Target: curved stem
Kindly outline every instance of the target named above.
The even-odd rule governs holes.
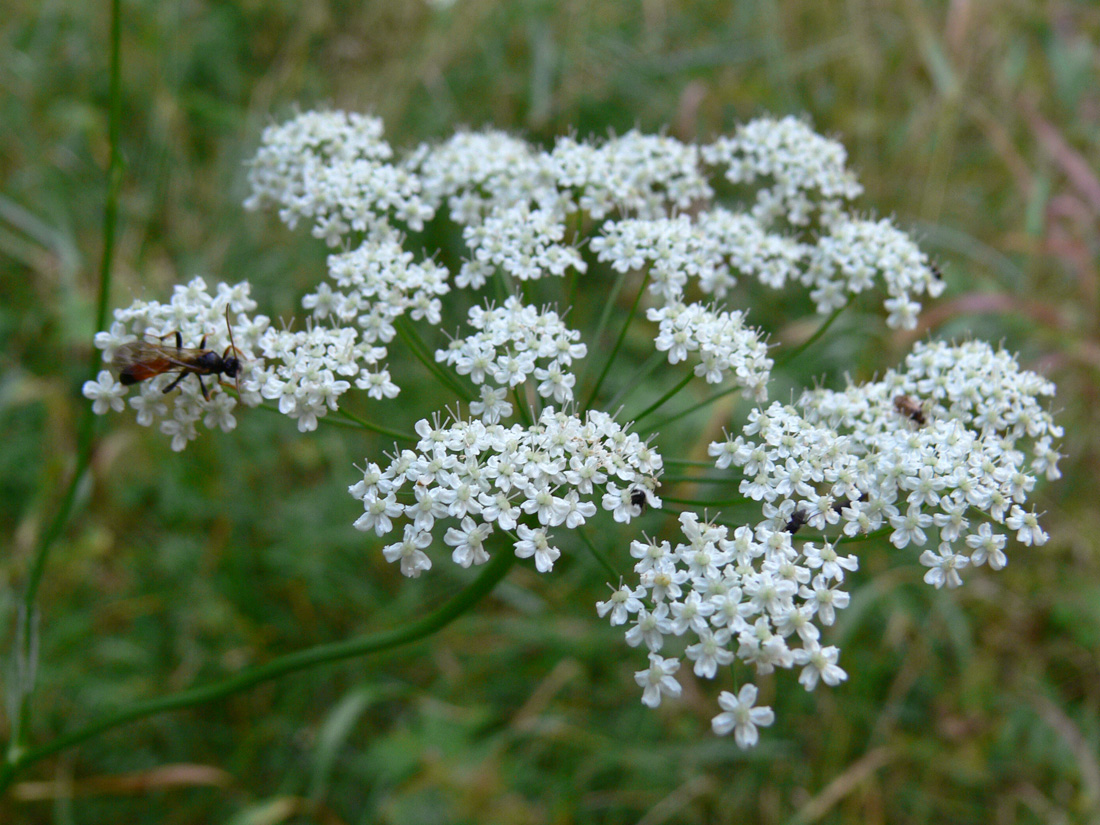
[[[614,581],[621,581],[622,575],[618,572],[604,553],[596,548],[594,544],[583,529],[577,529],[577,533],[592,555],[598,562],[612,577]]]
[[[21,616],[21,630],[15,639],[18,681],[15,690],[19,692],[6,759],[21,753],[34,683],[37,640],[37,621],[36,598],[52,547],[68,523],[74,507],[78,490],[90,465],[94,442],[96,417],[90,405],[86,404],[77,437],[76,460],[72,475],[53,518],[37,543],[20,606]],[[95,330],[105,329],[108,309],[119,194],[122,179],[121,158],[119,147],[121,116],[120,65],[120,0],[112,0],[111,11],[108,130],[109,160],[104,206],[103,245],[100,264]],[[95,378],[101,364],[98,350],[92,349],[88,373],[89,379]]]
[[[787,365],[803,352],[819,340],[836,320],[848,305],[847,304],[835,310],[817,330],[804,342],[780,358],[776,359],[775,368],[779,368]]]
[[[614,282],[609,293],[604,301],[602,310],[594,333],[591,338],[595,346],[601,341],[610,318],[611,313],[616,304],[617,298],[625,282],[626,273],[619,273]],[[577,378],[578,393],[587,375],[591,362],[589,358],[585,358]]]
[[[352,413],[341,407],[337,410],[338,414],[366,430],[397,439],[409,442],[414,442],[419,439],[416,435],[402,431],[394,430],[375,424]],[[333,421],[334,424],[341,423]]]
[[[398,335],[418,360],[434,375],[468,403],[475,398],[467,389],[455,379],[434,360],[427,345],[418,334],[413,326],[403,316],[396,320],[394,325]]]
[[[649,406],[639,413],[631,418],[634,421],[639,421],[652,413],[677,394],[691,381],[694,376],[694,372],[690,371],[679,382]]]
[[[627,399],[644,386],[643,380],[667,360],[667,355],[660,351],[655,351],[633,374],[622,388],[606,405],[607,410],[617,410]]]
[[[749,503],[753,500],[745,497],[723,500],[704,500],[680,498],[661,495],[661,501],[698,507],[718,507],[737,506]]]
[[[615,343],[599,376],[582,409],[586,410],[590,408],[593,401],[597,395],[622,345],[639,306],[649,280],[649,274],[648,269],[639,286],[637,294],[624,322]],[[605,313],[609,312],[612,303],[610,299],[605,307]],[[592,339],[598,342],[598,338]],[[602,324],[605,319],[601,319]]]
[[[646,435],[652,432],[662,430],[669,424],[696,411],[701,408],[744,388],[739,386],[735,385],[718,392],[682,411],[666,417],[639,430],[639,434]]]
[[[507,549],[503,549],[492,557],[475,580],[434,612],[394,629],[339,642],[325,644],[283,656],[213,684],[194,688],[136,704],[122,710],[102,716],[98,720],[24,752],[0,767],[0,791],[6,789],[18,772],[46,757],[85,741],[101,733],[148,716],[214,701],[299,670],[394,648],[423,638],[441,629],[480,601],[501,581],[515,561],[515,555]]]

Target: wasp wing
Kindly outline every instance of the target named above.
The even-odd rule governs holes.
[[[116,351],[111,364],[118,370],[120,382],[125,385],[137,383],[167,372],[196,371],[192,361],[208,351],[200,349],[192,349],[172,347],[149,341],[136,341],[121,345]]]

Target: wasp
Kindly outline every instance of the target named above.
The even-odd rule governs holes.
[[[908,395],[901,394],[896,396],[893,401],[893,405],[896,411],[905,416],[920,426],[926,425],[926,417],[920,402]]]
[[[175,331],[175,347],[151,341],[140,341],[124,344],[118,348],[112,361],[113,366],[118,370],[120,383],[128,386],[168,373],[180,373],[163,391],[166,395],[177,387],[187,375],[196,375],[204,400],[210,401],[203,376],[225,376],[236,380],[239,395],[239,375],[241,368],[241,359],[236,355],[229,355],[230,351],[240,352],[234,345],[228,305],[226,311],[226,321],[231,343],[222,354],[205,348],[207,335],[203,335],[198,348],[184,348],[180,331]]]

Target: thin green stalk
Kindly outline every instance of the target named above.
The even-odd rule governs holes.
[[[663,502],[669,502],[697,507],[719,507],[736,506],[752,502],[749,498],[741,497],[724,500],[704,500],[677,498],[664,495],[660,495]]]
[[[564,291],[565,298],[564,307],[567,309],[573,306],[575,298],[579,275],[578,270],[574,268],[570,268],[566,280]]]
[[[643,411],[632,417],[631,420],[636,421],[641,420],[659,408],[665,403],[677,394],[691,381],[694,376],[693,372],[689,371],[678,383]]]
[[[390,429],[373,423],[342,408],[336,409],[336,415],[341,416],[344,420],[327,415],[318,418],[319,425],[330,426],[370,431],[402,441],[416,441],[418,437],[411,433]],[[263,404],[251,409],[261,410],[282,416],[277,407]]]
[[[634,373],[623,387],[606,405],[607,410],[616,410],[631,396],[643,386],[643,380],[647,377],[659,366],[667,360],[667,354],[656,350]]]
[[[431,357],[429,349],[414,327],[403,318],[398,318],[395,324],[395,328],[398,334],[414,355],[431,373],[448,386],[467,403],[475,398],[469,390],[454,378]]]
[[[662,430],[669,424],[694,412],[697,410],[714,402],[743,388],[735,385],[726,389],[716,393],[682,411],[669,416],[640,429],[639,432],[644,435],[656,431]]]
[[[787,365],[803,352],[819,340],[836,320],[848,305],[836,309],[822,325],[804,342],[789,352],[784,354],[782,358],[776,359],[775,368],[779,368]]]
[[[0,767],[0,792],[8,787],[17,773],[45,758],[110,730],[145,717],[211,702],[300,670],[398,647],[424,638],[441,629],[475,605],[501,581],[515,561],[515,554],[503,547],[487,563],[477,578],[437,610],[398,628],[343,641],[321,645],[283,656],[210,685],[194,688],[133,705],[125,709],[101,716],[98,720],[21,754]]]
[[[725,476],[681,475],[665,474],[660,477],[661,484],[684,483],[713,484],[720,483],[727,484],[731,482],[731,476]],[[713,468],[713,464],[708,466]]]
[[[614,282],[609,293],[604,301],[602,310],[595,330],[591,339],[597,346],[602,339],[610,319],[611,313],[616,305],[617,297],[623,286],[627,277],[627,273],[619,273]],[[585,358],[577,378],[578,393],[584,381],[591,363],[590,358]]]
[[[42,533],[36,546],[20,608],[22,612],[22,631],[15,640],[16,656],[20,658],[19,683],[13,687],[19,691],[6,758],[10,759],[22,752],[35,677],[34,668],[37,616],[36,599],[52,547],[60,536],[68,522],[73,510],[78,490],[91,462],[94,440],[96,416],[86,402],[77,438],[76,460],[72,475],[54,516],[46,530]],[[105,198],[103,232],[95,329],[100,331],[106,327],[122,170],[119,146],[121,118],[120,48],[121,32],[120,0],[112,0],[111,13],[108,121],[109,160]],[[87,377],[95,379],[101,364],[98,350],[92,349]]]
[[[612,577],[612,581],[620,581],[622,577],[604,553],[596,548],[584,529],[578,528],[576,531],[593,556],[598,562]]]
[[[411,433],[390,429],[373,423],[350,412],[343,408],[338,408],[338,414],[348,419],[355,424],[364,429],[399,440],[409,442],[414,442],[418,440],[417,436]],[[333,424],[342,424],[343,422],[332,421]]]
[[[647,271],[638,289],[635,299],[621,328],[620,332],[600,374],[586,401],[582,406],[582,410],[588,410],[597,395],[623,343],[640,303],[649,279],[649,272]],[[613,305],[614,295],[612,295],[605,307],[604,313],[609,315],[610,309]],[[601,333],[605,318],[601,317],[601,328],[597,334]],[[594,341],[598,342],[600,337],[595,337]]]
[[[512,388],[512,394],[516,413],[525,426],[530,427],[533,422],[524,398],[520,394],[518,386]]]

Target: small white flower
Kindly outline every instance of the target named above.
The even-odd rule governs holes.
[[[744,684],[736,696],[728,691],[723,691],[719,694],[718,703],[723,712],[712,718],[712,728],[717,735],[726,735],[733,731],[735,740],[739,748],[746,749],[755,746],[758,740],[758,728],[770,726],[774,721],[774,712],[767,706],[755,707],[758,691],[754,684]]]
[[[126,408],[123,399],[126,392],[125,387],[116,380],[110,372],[103,370],[98,374],[96,381],[85,381],[82,391],[85,397],[93,401],[93,412],[98,415],[104,414],[110,409],[120,413]]]
[[[834,686],[847,679],[847,673],[836,664],[839,656],[839,649],[834,646],[822,647],[816,642],[804,643],[804,648],[794,651],[795,663],[804,667],[798,679],[808,692],[814,690],[819,680],[830,686]]]
[[[643,688],[642,702],[648,707],[655,708],[660,705],[662,694],[674,698],[678,698],[682,690],[681,685],[672,677],[680,668],[680,660],[663,658],[655,653],[649,653],[650,668],[635,673],[636,683]]]
[[[944,543],[940,545],[938,554],[928,550],[923,551],[919,559],[921,564],[930,568],[924,576],[924,581],[938,589],[943,587],[954,588],[963,584],[958,571],[966,567],[970,562],[969,557],[954,553],[949,544]]]
[[[645,595],[645,588],[638,587],[632,590],[627,585],[621,585],[618,589],[613,590],[612,596],[606,601],[598,602],[596,606],[598,615],[602,618],[610,614],[610,622],[612,626],[625,624],[631,614],[636,614],[644,607],[641,600]]]
[[[540,573],[550,572],[554,563],[560,556],[560,550],[549,544],[547,534],[543,528],[537,528],[533,529],[521,524],[518,528],[519,541],[515,543],[514,548],[517,557],[526,558],[534,556],[536,568]]]
[[[408,577],[418,577],[420,573],[431,568],[431,559],[422,551],[432,543],[432,537],[429,532],[419,531],[412,525],[406,525],[402,541],[386,546],[382,552],[387,561],[391,562],[400,561],[400,569],[402,574]]]

